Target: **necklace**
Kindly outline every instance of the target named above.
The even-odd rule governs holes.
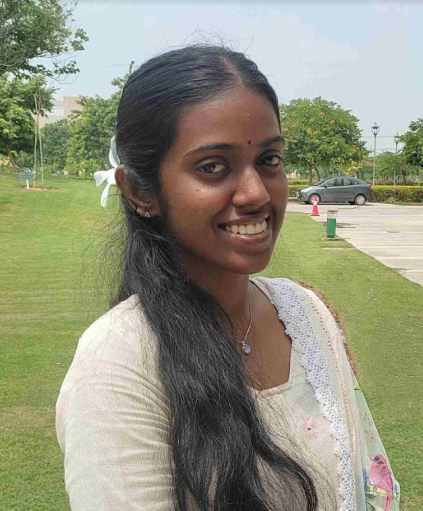
[[[248,355],[251,351],[251,349],[250,345],[246,343],[246,340],[248,336],[251,329],[252,323],[252,312],[250,294],[248,289],[249,308],[250,316],[250,321],[245,335],[243,341],[236,341],[241,343],[241,348],[244,354]]]

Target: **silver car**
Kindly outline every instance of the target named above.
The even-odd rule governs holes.
[[[314,185],[309,186],[297,190],[297,198],[306,203],[314,204],[313,203],[315,197],[318,203],[323,202],[335,202],[340,203],[347,202],[351,204],[355,204],[362,205],[371,198],[371,185],[368,184],[356,178],[343,176],[326,179]]]

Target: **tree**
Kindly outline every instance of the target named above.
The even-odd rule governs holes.
[[[288,164],[302,168],[308,169],[310,185],[312,183],[313,171],[319,176],[319,168],[329,169],[342,167],[347,173],[355,173],[360,166],[367,153],[365,143],[361,141],[361,131],[358,127],[358,119],[349,112],[335,103],[327,101],[319,97],[313,100],[303,99],[292,100],[288,105],[280,105],[280,114],[283,130],[286,140],[285,159]]]
[[[408,164],[421,168],[419,169],[423,168],[423,119],[419,119],[416,121],[411,122],[409,127],[409,131],[404,134],[401,138],[401,140],[404,144],[402,151]]]
[[[7,154],[11,164],[14,169],[16,168],[13,153],[19,151],[31,151],[34,143],[34,123],[33,114],[37,112],[35,98],[41,99],[40,113],[43,114],[52,108],[52,97],[55,89],[47,87],[45,77],[41,76],[36,76],[29,79],[21,79],[4,75],[0,79],[0,154]]]
[[[11,73],[20,77],[35,74],[41,74],[48,77],[56,78],[62,75],[74,74],[78,72],[75,61],[70,59],[70,55],[77,51],[83,50],[83,43],[89,40],[84,30],[75,26],[75,22],[72,17],[75,3],[70,6],[62,5],[60,0],[0,0],[0,77],[6,73]],[[52,61],[52,67],[47,67],[41,63],[34,63],[32,59],[47,59]]]
[[[63,170],[66,164],[68,149],[68,144],[70,136],[69,122],[68,119],[63,119],[56,122],[46,125],[41,131],[43,147],[43,152],[45,164],[53,167],[57,170]]]
[[[407,178],[416,173],[417,169],[416,167],[408,163],[406,156],[403,152],[397,154],[390,152],[385,152],[377,156],[376,163],[376,172],[379,177],[383,176],[393,181],[394,174],[396,174],[397,178],[401,177],[403,181],[403,186],[407,185]]]
[[[70,172],[76,172],[78,168],[82,174],[91,174],[98,169],[108,168],[109,164],[108,153],[109,155],[110,140],[114,133],[117,114],[117,110],[121,94],[121,90],[125,82],[125,77],[113,80],[112,84],[119,88],[118,92],[114,93],[110,98],[104,99],[98,96],[94,97],[81,97],[80,102],[83,107],[81,111],[74,113],[69,126],[70,132],[69,147],[66,166]]]
[[[83,108],[81,112],[76,112],[71,119],[70,128],[70,135],[66,165],[71,172],[75,168],[80,168],[85,174],[84,169],[88,166],[93,171],[108,167],[108,156],[110,145],[110,140],[114,133],[117,113],[118,99],[115,95],[110,98],[106,99],[99,97],[83,97],[79,100]]]

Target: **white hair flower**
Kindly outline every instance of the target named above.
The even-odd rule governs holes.
[[[115,174],[117,168],[119,164],[119,160],[117,155],[115,137],[113,136],[111,140],[110,146],[109,157],[109,161],[113,168],[108,170],[100,171],[95,172],[93,176],[95,180],[97,186],[99,186],[105,182],[106,182],[106,186],[103,191],[101,195],[101,206],[106,207],[107,205],[108,197],[111,185],[116,185]]]

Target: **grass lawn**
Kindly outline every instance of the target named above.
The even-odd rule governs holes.
[[[0,279],[2,292],[0,298],[0,510],[62,511],[69,510],[63,482],[62,455],[56,442],[54,426],[54,407],[61,382],[71,361],[79,335],[106,307],[105,301],[94,290],[97,283],[93,273],[97,243],[108,232],[103,228],[113,215],[113,208],[104,210],[99,204],[100,192],[92,183],[60,177],[48,177],[45,184],[52,189],[45,191],[25,191],[14,175],[0,174]],[[423,510],[423,374],[422,368],[423,289],[342,241],[322,242],[323,227],[303,214],[288,214],[272,263],[264,273],[271,276],[282,276],[306,282],[322,292],[340,315],[359,366],[361,382],[403,491],[402,509],[407,511]]]

